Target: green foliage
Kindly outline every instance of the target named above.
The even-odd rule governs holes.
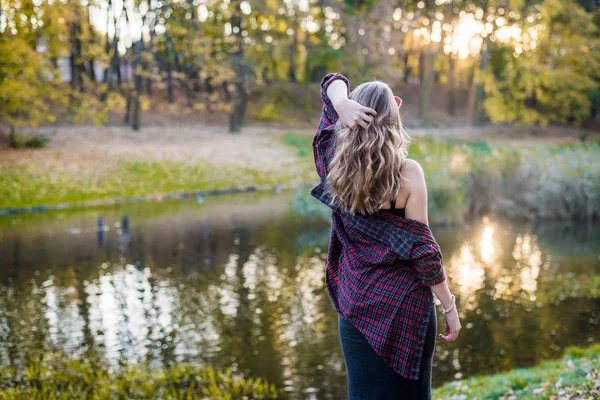
[[[428,186],[430,218],[435,223],[461,222],[470,217],[493,214],[519,219],[550,218],[589,218],[600,215],[600,188],[595,177],[600,175],[600,143],[594,143],[535,147],[457,139],[439,140],[420,138],[409,147],[409,157],[416,160],[423,166]],[[285,144],[298,149],[297,155],[311,161],[305,167],[315,169],[312,162],[311,137],[289,133],[281,138]]]
[[[579,123],[590,114],[591,102],[586,93],[589,89],[598,86],[593,80],[569,70],[551,70],[546,68],[536,60],[520,57],[511,59],[503,72],[505,79],[500,81],[488,78],[486,86],[489,95],[483,103],[493,123],[511,122],[526,125],[538,124],[544,126],[550,123]]]
[[[9,39],[2,35],[0,39],[0,53],[2,57],[0,61],[0,118],[12,127],[36,126],[41,123],[54,121],[55,117],[51,110],[51,104],[66,106],[65,89],[47,77],[54,72],[46,66],[43,55],[30,46],[26,40],[17,37]]]
[[[271,103],[268,103],[262,108],[258,114],[256,114],[255,118],[260,121],[275,121],[279,120],[279,114],[280,114],[276,109],[275,105]]]
[[[41,360],[32,360],[26,369],[20,371],[13,368],[4,368],[0,370],[0,385],[3,389],[2,398],[8,400],[43,399],[47,400],[81,398],[95,400],[121,398],[150,399],[183,399],[208,398],[218,400],[250,398],[255,399],[273,399],[282,398],[282,392],[260,378],[245,378],[233,372],[231,368],[215,370],[211,367],[204,367],[185,365],[174,365],[167,369],[153,369],[147,365],[125,366],[112,370],[94,361],[72,360],[61,359]]]
[[[50,139],[47,135],[37,134],[30,136],[31,135],[26,136],[18,133],[15,133],[12,138],[11,146],[16,149],[31,148],[45,148]]]
[[[307,136],[302,136],[291,133],[286,133],[282,138],[283,143],[287,145],[297,149],[297,155],[300,157],[306,157],[310,155],[312,156],[312,138]]]
[[[370,12],[373,8],[376,2],[375,0],[343,0],[346,7],[346,11],[350,14],[365,12]]]
[[[491,67],[485,76],[485,88],[487,95],[484,105],[493,123],[507,122],[530,125],[534,124],[545,125],[552,123],[579,125],[591,113],[592,105],[590,95],[599,88],[600,52],[596,51],[600,43],[599,29],[593,22],[593,15],[589,14],[574,1],[546,0],[541,4],[541,33],[534,50],[527,51],[520,55],[513,54],[512,47],[506,45],[492,48],[490,60]]]
[[[311,220],[329,222],[331,218],[331,210],[325,205],[318,201],[304,190],[297,190],[294,194],[292,204],[292,208],[297,215]]]
[[[447,383],[434,390],[433,398],[443,400],[457,399],[490,400],[514,398],[522,399],[581,398],[597,398],[597,387],[600,383],[600,375],[598,371],[600,367],[600,345],[596,344],[586,349],[571,347],[567,349],[562,359],[544,362],[537,367],[516,369],[509,372],[490,376],[476,377]]]

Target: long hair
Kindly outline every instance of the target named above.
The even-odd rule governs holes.
[[[352,129],[338,122],[335,129],[335,155],[330,164],[327,180],[327,191],[332,195],[332,201],[337,201],[341,207],[353,214],[370,214],[377,211],[394,198],[401,185],[400,169],[408,155],[407,148],[411,140],[403,127],[399,110],[391,90],[386,83],[379,81],[372,81],[360,85],[351,92],[349,98],[364,106],[374,109],[378,113],[366,129],[358,125]]]

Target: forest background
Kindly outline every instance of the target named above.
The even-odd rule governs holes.
[[[408,126],[479,126],[487,124],[556,125],[598,129],[600,118],[600,17],[597,0],[500,1],[296,0],[170,0],[158,1],[124,0],[3,0],[0,9],[0,120],[11,146],[19,146],[18,132],[43,124],[126,124],[137,130],[142,125],[168,125],[186,123],[226,124],[232,133],[247,124],[266,123],[279,126],[312,126],[319,115],[318,82],[326,72],[343,71],[355,83],[378,78],[389,83],[404,99],[404,120]]]

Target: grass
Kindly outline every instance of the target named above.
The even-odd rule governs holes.
[[[430,218],[431,222],[462,222],[470,217],[492,214],[518,219],[592,218],[600,216],[600,158],[600,142],[544,146],[525,146],[503,142],[492,142],[456,139],[437,140],[417,136],[409,147],[409,157],[419,162],[424,170],[428,187]],[[311,137],[288,134],[281,140],[287,145],[298,149],[298,156],[312,161]]]
[[[0,369],[0,398],[8,400],[19,399],[61,399],[82,398],[98,400],[120,398],[153,399],[188,399],[197,398],[224,399],[268,399],[285,398],[284,393],[273,385],[260,379],[239,376],[230,369],[215,370],[210,367],[175,365],[160,369],[155,369],[143,364],[119,367],[113,370],[93,360],[71,360],[55,355],[47,355],[42,358],[31,359],[25,368],[4,367]],[[561,359],[544,362],[535,367],[518,369],[495,375],[476,377],[450,382],[434,389],[432,398],[440,400],[568,399],[574,398],[587,399],[598,398],[600,391],[600,343],[587,348],[569,347]]]
[[[85,399],[96,400],[124,398],[133,399],[191,399],[204,398],[218,400],[241,399],[273,399],[282,398],[282,391],[276,389],[274,385],[259,379],[241,377],[230,369],[216,370],[210,367],[175,365],[165,369],[153,369],[144,365],[124,366],[112,371],[97,363],[88,361],[59,359],[53,361],[47,358],[43,361],[32,361],[24,371],[13,368],[0,368],[0,398],[5,400],[36,399],[52,400],[57,399]]]
[[[0,166],[0,208],[16,207],[20,208],[41,205],[52,205],[64,203],[77,203],[94,200],[135,197],[152,194],[160,194],[200,190],[213,190],[256,185],[275,185],[285,183],[301,183],[302,176],[298,177],[293,171],[280,170],[274,173],[266,173],[245,167],[225,167],[207,164],[193,164],[168,161],[132,161],[122,160],[105,170],[89,175],[76,175],[55,170],[40,171],[33,172],[23,166]]]
[[[517,219],[592,218],[600,216],[600,142],[590,142],[578,145],[526,146],[504,142],[491,142],[455,139],[437,140],[417,136],[409,148],[409,157],[418,161],[425,171],[429,195],[430,221],[436,223],[444,222],[459,223],[471,217],[492,214]],[[80,174],[59,169],[34,170],[25,165],[0,165],[0,208],[37,206],[131,197],[187,191],[224,189],[254,185],[269,185],[316,182],[318,178],[314,170],[311,136],[288,133],[273,142],[272,146],[286,146],[295,150],[293,158],[284,162],[274,171],[266,172],[247,167],[215,165],[204,162],[117,160],[99,171]]]
[[[283,143],[297,150],[297,157],[304,158],[308,156],[312,156],[312,137],[306,136],[302,136],[291,133],[286,133],[282,139]]]
[[[600,394],[600,343],[585,349],[574,347],[568,348],[561,359],[543,362],[536,367],[517,369],[505,373],[488,376],[474,377],[464,380],[447,383],[435,389],[433,393],[433,398],[443,400],[467,399],[473,400],[528,399],[596,399]]]

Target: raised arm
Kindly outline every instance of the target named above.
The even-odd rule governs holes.
[[[349,82],[347,78],[338,73],[330,73],[323,78],[321,84],[321,95],[323,103],[323,107],[322,122],[327,126],[335,125],[339,118],[345,126],[354,127],[358,124],[365,128],[372,121],[373,116],[377,114],[375,110],[361,105],[355,101],[349,99]]]
[[[334,149],[332,137],[336,122],[340,119],[342,123],[347,126],[353,127],[359,124],[366,128],[371,121],[373,117],[368,114],[376,115],[375,111],[356,102],[348,98],[349,94],[349,82],[347,78],[338,73],[329,73],[322,79],[320,92],[323,103],[322,113],[318,128],[313,141],[313,150],[317,172],[323,181],[326,177],[329,163],[332,159],[334,154]]]

